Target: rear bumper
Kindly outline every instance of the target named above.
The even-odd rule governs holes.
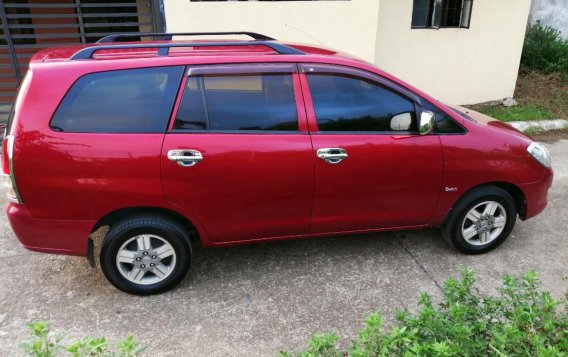
[[[81,256],[87,256],[88,246],[88,238],[92,229],[96,222],[92,221],[66,220],[38,219],[32,217],[23,205],[13,203],[9,203],[6,208],[6,213],[11,226],[16,236],[22,245],[29,250],[47,253]]]
[[[551,186],[553,179],[553,173],[552,169],[546,169],[544,175],[537,181],[532,183],[519,185],[524,194],[526,201],[525,214],[522,218],[525,220],[534,217],[543,211],[546,207],[548,203],[548,191]]]

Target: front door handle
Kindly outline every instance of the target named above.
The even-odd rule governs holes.
[[[349,156],[344,148],[322,148],[317,150],[317,156],[324,161],[329,164],[337,164]]]
[[[171,161],[177,162],[179,166],[186,167],[190,167],[194,166],[198,163],[204,159],[200,151],[194,150],[169,150],[167,154],[168,159]]]

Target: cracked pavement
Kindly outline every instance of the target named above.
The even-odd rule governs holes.
[[[35,319],[47,320],[55,332],[65,332],[67,337],[104,336],[113,342],[131,335],[147,347],[147,356],[270,356],[281,350],[297,350],[305,347],[310,336],[317,332],[337,332],[345,346],[357,335],[367,314],[378,310],[391,322],[395,310],[403,308],[415,309],[419,294],[425,291],[439,298],[439,287],[447,277],[456,277],[463,268],[473,268],[477,273],[479,290],[494,294],[504,273],[519,274],[535,268],[545,288],[559,299],[568,289],[568,218],[568,139],[547,145],[552,155],[556,175],[549,196],[549,206],[542,214],[526,222],[518,221],[511,237],[496,250],[479,256],[462,255],[447,245],[437,230],[413,231],[290,241],[205,250],[197,249],[192,269],[183,282],[174,290],[157,296],[137,297],[120,292],[107,283],[100,270],[92,270],[84,258],[50,255],[27,251],[16,241],[4,215],[0,218],[0,275],[0,355],[20,355],[18,345],[28,339],[25,323]],[[6,203],[2,192],[1,204]]]

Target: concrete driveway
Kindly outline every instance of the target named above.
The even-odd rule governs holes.
[[[379,311],[388,317],[398,308],[414,308],[421,291],[439,296],[439,286],[447,277],[456,276],[466,267],[477,270],[480,290],[493,293],[504,273],[522,273],[532,268],[536,269],[546,288],[559,299],[568,288],[568,140],[548,145],[553,156],[556,176],[550,195],[550,204],[544,213],[527,222],[518,222],[509,240],[496,250],[481,256],[464,256],[451,249],[435,230],[378,234],[337,238],[304,240],[207,250],[197,250],[193,270],[177,289],[159,296],[139,297],[123,294],[108,284],[100,272],[90,269],[85,259],[28,252],[17,243],[4,216],[0,217],[0,356],[18,355],[18,345],[27,338],[25,323],[35,319],[46,319],[55,331],[66,331],[70,338],[92,335],[117,340],[131,334],[148,347],[148,356],[236,356],[273,355],[282,349],[295,350],[304,347],[308,338],[317,331],[336,331],[347,342],[354,338],[368,312]]]

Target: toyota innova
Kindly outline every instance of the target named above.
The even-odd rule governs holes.
[[[417,89],[367,63],[335,50],[280,42],[258,33],[216,33],[216,35],[248,35],[253,40],[190,40],[194,34],[143,34],[154,38],[144,42],[140,34],[121,34],[105,37],[96,44],[46,49],[34,55],[14,106],[2,146],[2,165],[9,201],[6,210],[13,231],[24,247],[38,252],[86,256],[92,262],[97,258],[107,279],[119,289],[132,294],[152,294],[168,290],[181,281],[191,266],[192,246],[215,247],[294,238],[438,227],[447,241],[464,254],[484,253],[500,245],[510,235],[517,218],[527,220],[544,210],[553,175],[547,148],[506,124],[465,108],[445,105]],[[91,233],[109,227],[96,257]]]

